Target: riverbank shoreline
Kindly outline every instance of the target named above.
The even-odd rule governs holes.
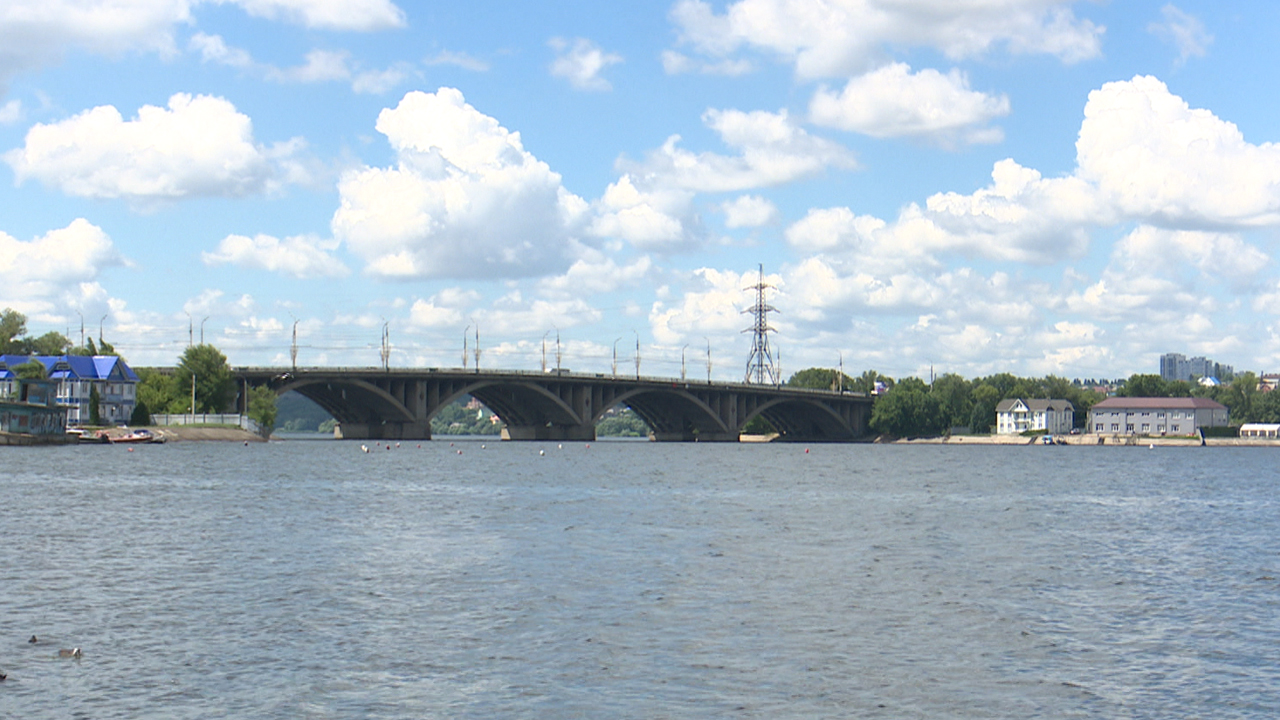
[[[1203,440],[1196,436],[1155,437],[1086,433],[1074,435],[1054,435],[1055,446],[1125,447],[1280,447],[1280,439],[1225,437],[1208,437]],[[1043,445],[1043,436],[1026,437],[1019,435],[957,435],[926,438],[904,438],[876,441],[881,443],[911,445],[915,444],[984,446],[999,445]]]

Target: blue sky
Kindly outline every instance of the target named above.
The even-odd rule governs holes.
[[[377,365],[384,324],[394,366],[458,366],[479,328],[482,366],[523,369],[554,365],[557,335],[562,367],[592,372],[633,369],[637,342],[646,375],[706,375],[708,345],[715,378],[741,379],[749,352],[750,286],[764,265],[783,376],[810,365],[923,376],[930,372],[1108,377],[1157,371],[1160,353],[1203,354],[1241,369],[1275,372],[1280,345],[1280,275],[1274,259],[1280,222],[1280,76],[1273,71],[1280,6],[1261,2],[1074,2],[1067,0],[683,0],[627,3],[419,2],[371,0],[9,0],[0,11],[0,241],[0,305],[25,312],[31,332],[103,333],[134,365],[173,364],[193,334],[219,346],[234,365],[287,364],[296,322],[299,365]]]

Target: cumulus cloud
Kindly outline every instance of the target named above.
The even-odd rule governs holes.
[[[221,4],[233,4],[239,6],[249,15],[272,20],[279,20],[319,29],[355,31],[374,31],[403,27],[406,23],[405,13],[389,0],[213,0]]]
[[[578,38],[570,42],[562,38],[553,38],[548,44],[558,54],[550,69],[552,76],[566,78],[575,89],[593,91],[606,91],[612,89],[611,84],[600,74],[611,65],[623,62],[623,58],[618,54],[604,52],[598,45],[584,38]]]
[[[220,265],[227,264],[276,272],[298,278],[331,278],[342,277],[348,274],[348,269],[330,253],[336,248],[336,243],[324,241],[314,236],[292,236],[282,240],[268,235],[260,234],[252,238],[241,235],[230,235],[222,240],[216,251],[202,253],[202,260],[207,265]]]
[[[1147,27],[1150,31],[1172,42],[1179,51],[1178,63],[1182,64],[1191,57],[1204,57],[1214,38],[1208,33],[1200,20],[1171,4],[1167,4],[1161,9],[1162,21],[1152,23]]]
[[[620,179],[609,186],[603,196],[595,204],[595,212],[589,228],[590,234],[600,237],[622,239],[643,250],[672,251],[693,248],[701,239],[700,227],[692,205],[694,194],[686,190],[655,187],[641,190],[641,185],[652,185],[625,173]]]
[[[1207,110],[1190,108],[1186,101],[1170,92],[1165,84],[1153,77],[1139,76],[1127,81],[1109,83],[1090,93],[1077,144],[1077,176],[1097,186],[1124,215],[1169,228],[1248,227],[1280,223],[1280,146],[1270,142],[1259,145],[1248,143],[1236,125],[1220,119]]]
[[[722,204],[721,209],[725,216],[725,226],[731,228],[758,227],[772,223],[778,218],[778,208],[772,202],[760,196],[744,195]]]
[[[352,75],[348,65],[349,52],[341,51],[312,50],[306,56],[306,62],[302,65],[290,68],[270,68],[265,72],[268,79],[279,82],[310,83],[347,80]]]
[[[96,281],[104,269],[125,264],[108,235],[100,228],[83,219],[77,219],[64,228],[51,231],[30,241],[20,241],[0,231],[0,306],[10,306],[32,312],[46,312],[72,304],[72,300],[88,295],[106,295]]]
[[[702,59],[692,58],[682,53],[671,50],[666,50],[659,56],[664,70],[667,74],[672,75],[695,73],[733,77],[744,75],[753,71],[755,67],[749,60],[741,59],[724,59],[716,61],[709,61]]]
[[[675,346],[694,338],[712,334],[737,333],[748,321],[744,321],[742,313],[749,299],[743,288],[755,285],[759,280],[758,272],[752,269],[742,273],[711,268],[699,268],[685,282],[685,287],[677,302],[670,303],[660,300],[653,303],[649,313],[650,330],[656,343]],[[775,274],[767,274],[763,281],[776,287],[782,283],[782,278]]]
[[[907,64],[893,63],[850,80],[840,93],[821,87],[811,101],[809,115],[813,123],[881,138],[905,136],[925,138],[943,145],[999,142],[1003,137],[1001,130],[987,126],[993,119],[1009,114],[1010,106],[1007,96],[994,96],[971,90],[966,76],[957,69],[945,74],[928,68],[913,74]]]
[[[710,152],[694,153],[679,147],[680,136],[672,135],[659,150],[651,152],[642,163],[622,162],[621,167],[634,175],[651,177],[664,186],[698,192],[730,192],[778,185],[815,175],[829,167],[852,169],[857,166],[852,153],[840,144],[810,134],[800,127],[784,109],[774,113],[759,111],[720,110],[712,109],[704,113],[702,122],[719,135],[724,144],[737,151],[738,155],[724,155]]]
[[[798,76],[810,78],[856,75],[879,63],[887,45],[935,49],[953,60],[979,56],[1001,46],[1013,53],[1047,53],[1070,63],[1098,56],[1103,28],[1073,15],[1071,8],[1076,0],[986,0],[982,1],[930,0],[906,3],[889,0],[739,0],[728,5],[723,14],[718,14],[703,0],[679,0],[670,13],[682,42],[706,57],[725,58],[745,48],[767,52],[794,64]]]
[[[476,278],[527,277],[565,269],[574,258],[578,232],[585,221],[587,203],[562,187],[560,176],[524,149],[519,133],[510,131],[466,103],[461,91],[443,87],[435,93],[412,92],[405,95],[397,107],[381,111],[376,128],[387,137],[399,160],[395,167],[352,169],[339,181],[340,205],[332,220],[333,234],[367,262],[366,273],[387,278],[467,277]]]
[[[255,64],[250,54],[245,50],[228,46],[221,36],[197,32],[190,39],[188,44],[190,48],[201,56],[202,62],[219,64],[239,68],[252,68]]]
[[[174,52],[173,31],[175,25],[191,22],[190,0],[147,0],[125,3],[94,0],[63,0],[59,2],[44,0],[7,0],[0,9],[0,90],[17,73],[55,61],[70,49],[76,48],[99,54],[114,55],[132,51],[168,54]]]
[[[574,262],[564,274],[545,278],[539,281],[538,290],[544,296],[552,298],[585,297],[637,286],[651,277],[654,268],[652,260],[646,255],[621,266],[612,258],[597,252],[589,252]]]
[[[287,173],[282,169],[301,146],[298,140],[268,148],[254,142],[251,120],[223,98],[177,94],[171,97],[167,107],[143,106],[136,117],[126,122],[114,106],[99,106],[54,124],[37,124],[28,131],[24,147],[5,153],[4,160],[13,168],[18,184],[32,178],[70,195],[97,198],[123,198],[140,204],[198,196],[242,196],[276,190]]]

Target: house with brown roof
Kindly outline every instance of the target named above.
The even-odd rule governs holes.
[[[1000,401],[996,407],[996,434],[1015,434],[1027,431],[1046,431],[1051,434],[1069,433],[1074,424],[1074,407],[1070,401],[1063,399],[1030,399],[1013,398]]]
[[[1186,398],[1114,397],[1096,403],[1090,411],[1089,428],[1093,433],[1128,435],[1195,435],[1201,428],[1229,426],[1229,408],[1208,398],[1191,397]]]

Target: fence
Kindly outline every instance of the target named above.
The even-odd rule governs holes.
[[[210,425],[233,425],[256,434],[262,434],[261,426],[254,420],[245,415],[235,414],[220,414],[198,413],[196,414],[152,414],[152,423],[157,426]]]

